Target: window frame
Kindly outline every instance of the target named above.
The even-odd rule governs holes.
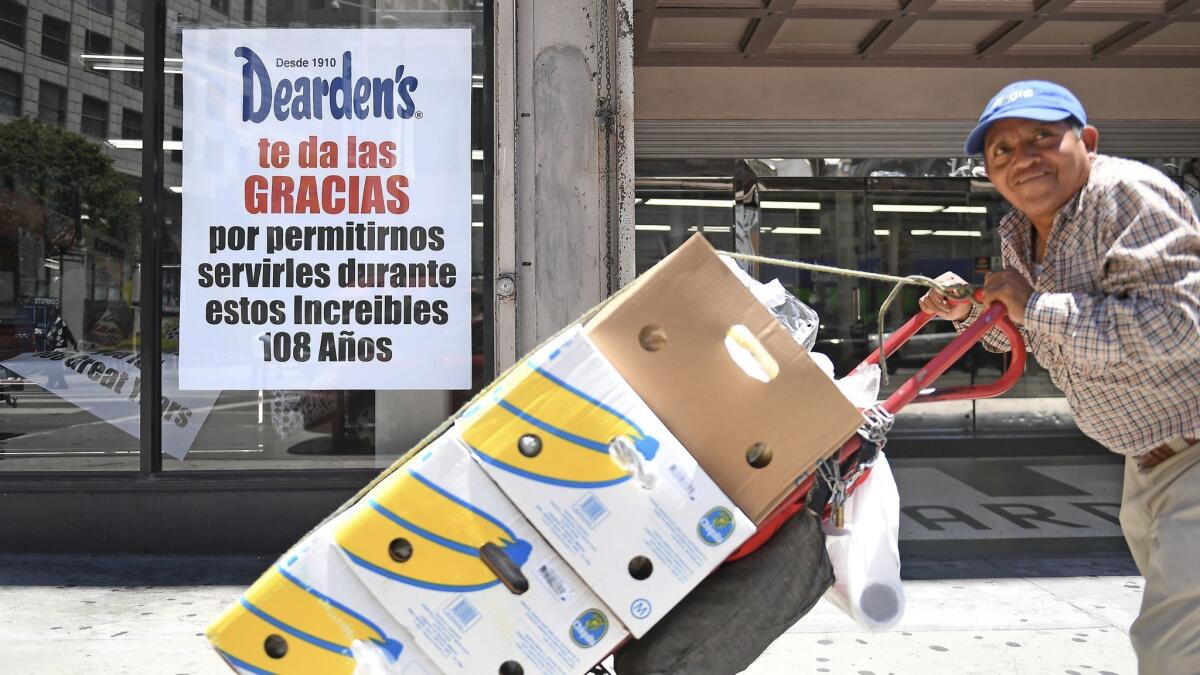
[[[38,118],[47,123],[62,127],[66,127],[66,121],[69,97],[67,87],[42,79],[39,82],[38,113]],[[50,107],[43,98],[45,93],[56,89],[61,95],[61,107]],[[55,120],[48,120],[43,114],[43,109],[48,109],[56,111],[57,115]]]
[[[80,129],[83,135],[102,140],[106,140],[109,134],[109,122],[110,106],[107,100],[95,97],[84,95],[82,99],[81,108],[81,120]],[[90,120],[94,123],[102,120],[103,124],[103,128],[102,133],[98,134],[90,133],[87,128],[87,124]],[[102,105],[104,112],[103,119],[94,113],[89,115],[88,109],[89,103]]]
[[[24,51],[28,20],[28,5],[12,0],[0,0],[0,9],[15,9],[20,13],[20,17],[10,17],[6,12],[0,12],[0,42],[12,45]],[[14,27],[19,33],[19,39],[15,42],[4,37],[7,30],[13,30],[3,27]]]
[[[143,135],[143,123],[144,117],[140,111],[129,108],[123,107],[121,121],[121,133],[120,138],[125,139],[141,139]],[[136,125],[131,124],[136,118]]]
[[[138,90],[142,90],[144,86],[144,71],[126,71],[123,78],[126,85]],[[124,45],[124,56],[133,56],[144,57],[143,51],[130,45]]]
[[[41,56],[56,62],[65,64],[70,62],[71,38],[72,26],[70,21],[50,14],[44,14],[42,25],[42,43],[40,51]],[[47,26],[52,24],[61,24],[65,29],[65,34],[61,37],[51,35],[47,30]],[[61,45],[61,58],[55,53],[48,53],[47,44]]]
[[[91,29],[85,29],[83,54],[88,54],[111,55],[113,52],[113,41],[111,36]],[[106,78],[110,78],[108,70],[92,70],[88,72]],[[98,40],[106,42],[107,46],[101,46],[94,44]]]
[[[0,100],[13,100],[14,110],[11,114],[0,108],[0,113],[5,114],[10,114],[15,117],[19,117],[22,113],[23,105],[23,92],[24,78],[21,72],[12,70],[5,68],[0,68],[0,74],[11,75],[15,82],[15,90],[11,90],[4,88],[0,88]]]
[[[86,0],[86,6],[92,10],[108,16],[112,16],[114,11],[114,0]]]

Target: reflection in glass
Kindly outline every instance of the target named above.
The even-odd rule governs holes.
[[[140,243],[137,178],[114,164],[105,147],[79,133],[81,119],[75,118],[72,131],[28,118],[0,120],[0,399],[0,471],[65,469],[88,470],[134,469],[137,465],[139,389],[137,275]]]
[[[192,442],[186,459],[181,462],[164,457],[164,470],[233,469],[363,468],[385,466],[440,423],[470,396],[471,391],[325,390],[266,390],[254,391],[211,391],[211,411]],[[472,110],[472,136],[472,315],[474,391],[483,385],[483,345],[486,335],[482,320],[483,225],[486,220],[481,190],[485,179],[481,128],[483,48],[482,41],[483,13],[479,3],[456,0],[420,2],[420,10],[391,10],[368,0],[270,0],[243,5],[233,0],[230,15],[251,17],[245,24],[251,27],[373,27],[379,30],[394,28],[474,27]],[[166,240],[163,253],[163,352],[178,350],[181,207],[187,188],[179,176],[185,149],[173,151],[166,168],[168,185],[174,188],[166,194]],[[182,76],[173,82],[175,94],[166,109],[165,127],[173,139],[182,139]],[[199,18],[194,27],[226,27],[225,17]],[[168,40],[168,57],[179,57],[179,40]]]

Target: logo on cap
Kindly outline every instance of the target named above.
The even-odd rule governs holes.
[[[1016,90],[998,95],[992,101],[987,108],[989,112],[1003,105],[1008,105],[1021,99],[1033,97],[1035,91],[1031,88],[1027,88],[1020,90]]]

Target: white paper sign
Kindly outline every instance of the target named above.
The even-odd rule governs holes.
[[[108,350],[83,352],[52,351],[21,354],[0,364],[35,384],[105,421],[136,438],[140,438],[140,411],[141,379],[140,358],[135,351]],[[183,460],[212,408],[219,391],[180,392],[177,381],[177,355],[164,353],[162,365],[162,441],[164,453]]]
[[[180,368],[183,389],[461,389],[470,387],[471,190],[470,185],[471,38],[468,29],[192,29],[184,31],[184,156]]]

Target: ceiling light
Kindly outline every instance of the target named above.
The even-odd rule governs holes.
[[[932,232],[933,236],[956,237],[975,237],[980,238],[982,237],[982,233],[978,231],[966,230],[936,230]]]
[[[987,208],[982,206],[957,206],[890,204],[876,204],[871,207],[876,212],[911,213],[983,214],[987,214]]]
[[[484,154],[482,150],[471,150],[471,159],[474,161],[482,161],[484,158]]]
[[[648,224],[644,225],[638,224],[640,225],[635,225],[635,230],[640,231],[670,231],[672,226],[666,225],[652,225]]]
[[[872,208],[874,212],[909,213],[932,213],[941,211],[944,207],[939,205],[916,205],[894,204],[874,204]]]
[[[84,67],[97,71],[111,71],[144,72],[144,57],[127,55],[81,54],[80,59]],[[164,74],[182,74],[182,58],[176,57],[166,57],[164,61]]]
[[[105,139],[107,144],[116,149],[141,149],[144,142],[140,139]],[[163,151],[183,151],[183,141],[163,140]]]
[[[771,231],[775,234],[817,235],[821,235],[821,231],[820,228],[807,227],[776,227]]]
[[[804,210],[821,210],[821,205],[817,202],[811,202],[805,201],[799,202],[777,201],[762,201],[760,204],[761,208],[768,209],[781,209]]]
[[[471,201],[473,205],[481,205],[483,202],[483,194],[471,194]]]
[[[885,229],[874,229],[874,235],[879,236],[890,236],[890,231]]]
[[[182,194],[183,190],[182,186],[170,186],[168,189],[172,192],[176,194]]]
[[[731,208],[734,204],[733,200],[691,199],[661,198],[651,198],[644,203],[648,206],[681,206]]]
[[[471,223],[471,227],[474,228],[482,228],[483,226],[483,222],[479,221],[472,221]]]

